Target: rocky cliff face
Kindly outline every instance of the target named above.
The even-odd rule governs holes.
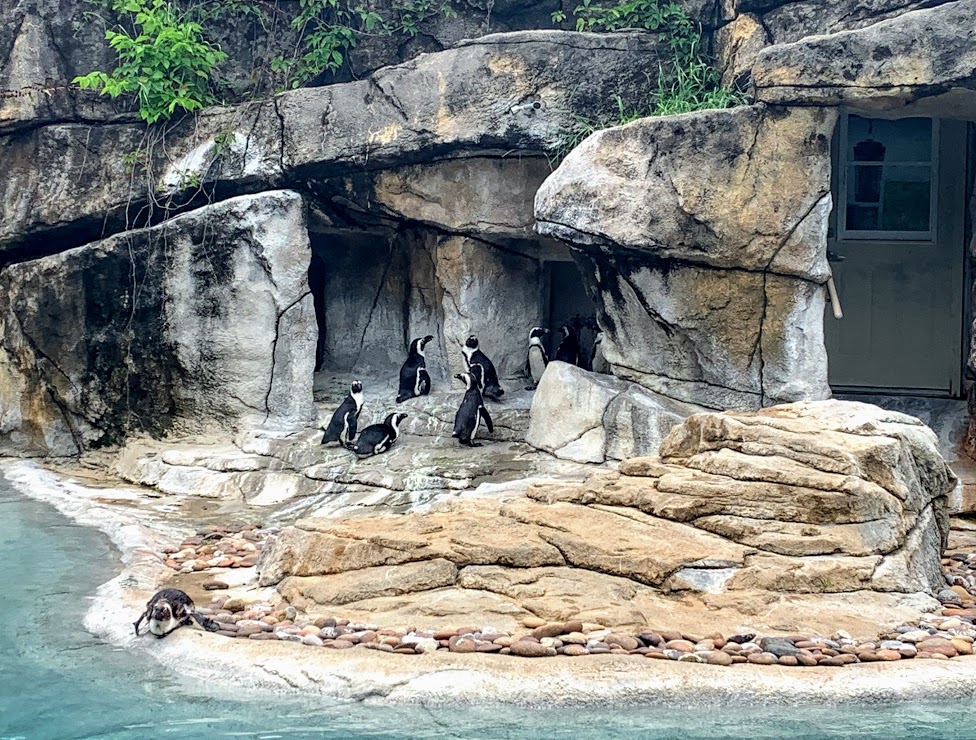
[[[0,379],[0,448],[4,453],[70,455],[92,447],[119,444],[129,435],[221,434],[247,423],[298,427],[314,421],[311,391],[316,325],[306,274],[309,250],[303,201],[296,192],[279,191],[227,200],[144,230],[132,231],[50,257],[10,266],[0,274],[0,293],[6,298],[0,316]]]

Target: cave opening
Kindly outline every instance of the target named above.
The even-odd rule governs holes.
[[[566,323],[579,331],[584,355],[588,358],[596,330],[595,310],[567,247],[549,239],[490,242],[468,236],[445,233],[415,222],[370,229],[312,229],[309,283],[313,295],[318,329],[314,389],[316,402],[326,406],[340,402],[353,378],[363,381],[368,393],[392,400],[396,396],[398,372],[413,337],[434,336],[425,353],[435,392],[461,389],[452,376],[465,368],[461,347],[469,334],[477,334],[482,348],[493,361],[513,403],[526,384],[525,366],[529,331],[536,326],[547,327],[550,355],[555,354],[558,327]]]

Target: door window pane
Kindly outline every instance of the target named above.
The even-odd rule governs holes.
[[[934,232],[934,200],[932,191],[935,169],[933,154],[935,135],[932,119],[916,118],[893,120],[874,119],[848,115],[844,150],[845,202],[843,225],[846,238],[928,239]]]

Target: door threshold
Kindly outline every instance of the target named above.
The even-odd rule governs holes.
[[[949,391],[942,390],[915,388],[895,388],[852,386],[830,386],[833,395],[862,395],[897,396],[944,399],[949,400],[963,400],[965,396],[960,396]]]

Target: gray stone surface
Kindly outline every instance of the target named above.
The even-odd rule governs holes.
[[[976,85],[976,55],[971,40],[976,13],[976,1],[958,0],[937,7],[909,12],[864,28],[770,47],[760,54],[752,73],[759,100],[780,104],[827,105],[854,104],[897,109],[911,101],[953,88],[973,89]]]
[[[826,264],[826,232],[829,209],[829,140],[837,114],[822,109],[794,109],[787,113],[754,106],[641,121],[596,133],[571,153],[541,188],[535,200],[539,231],[579,246],[574,254],[598,308],[597,320],[605,334],[604,353],[616,374],[670,397],[715,408],[753,408],[777,402],[828,397],[822,321]]]
[[[527,442],[562,459],[591,463],[602,463],[609,459],[619,460],[635,456],[656,454],[661,442],[671,429],[700,408],[661,396],[633,383],[611,376],[592,373],[566,363],[553,361],[549,365],[533,398]]]
[[[0,254],[51,250],[42,235],[83,243],[100,234],[143,225],[145,193],[155,193],[156,211],[181,205],[197,184],[223,183],[243,190],[327,180],[366,169],[394,168],[441,158],[488,154],[542,153],[559,147],[579,117],[596,118],[614,107],[614,95],[644,100],[656,84],[659,46],[654,33],[580,34],[552,30],[491,35],[381,70],[361,81],[290,91],[267,101],[209,110],[167,131],[165,148],[155,139],[144,164],[127,173],[122,157],[144,144],[142,126],[122,123],[91,126],[54,124],[0,139],[0,154],[8,165],[8,175],[0,186]],[[538,100],[542,107],[523,111],[512,107]]]
[[[0,451],[16,454],[66,454],[93,445],[120,443],[127,434],[217,433],[225,436],[245,423],[293,427],[313,420],[312,379],[316,326],[307,280],[309,252],[302,197],[291,191],[279,191],[227,200],[144,231],[134,231],[49,257],[9,266],[0,273],[0,292],[5,298],[0,320]]]

